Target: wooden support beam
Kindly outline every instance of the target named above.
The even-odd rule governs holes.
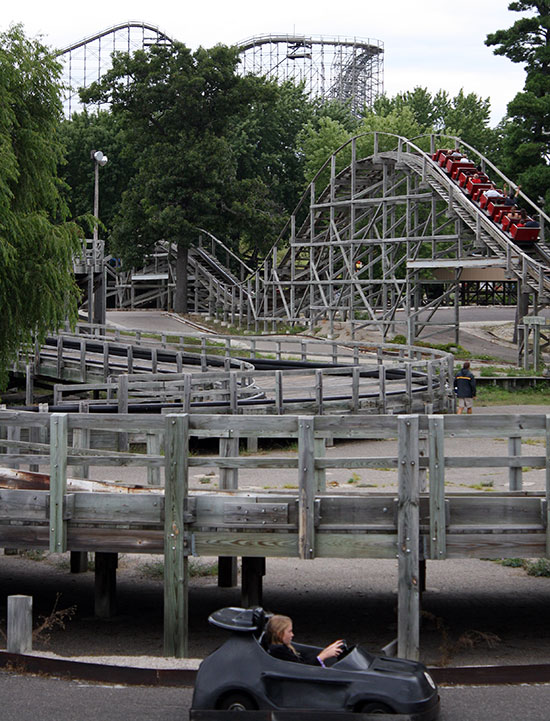
[[[237,585],[238,577],[237,558],[233,556],[220,556],[218,559],[218,587],[223,588],[230,588]]]
[[[419,421],[418,416],[407,415],[398,417],[398,482],[399,486],[398,511],[398,656],[414,660],[419,659],[419,627],[420,605],[419,564],[419,474],[418,431]]]
[[[237,558],[233,556],[222,557],[218,557],[218,586],[225,588],[236,586],[238,575]],[[219,438],[219,454],[220,458],[235,457],[239,456],[239,435],[230,430],[228,437]],[[219,483],[220,489],[238,489],[238,468],[219,468]]]
[[[72,574],[83,573],[88,571],[88,553],[84,551],[70,551],[70,571]]]
[[[266,571],[266,564],[265,557],[242,557],[242,574],[241,605],[245,608],[262,605],[263,577]]]
[[[444,416],[429,416],[428,420],[429,434],[429,483],[430,505],[430,559],[441,560],[446,559],[446,524],[445,491],[444,420]]]
[[[522,470],[521,466],[511,466],[509,470],[509,491],[515,491],[522,490]],[[521,456],[521,436],[511,436],[508,440],[508,457],[517,456]]]
[[[95,584],[94,588],[95,604],[95,615],[100,618],[112,618],[116,613],[116,572],[118,564],[118,554],[109,552],[95,552]]]
[[[50,521],[50,551],[59,553],[67,551],[67,531],[63,511],[63,504],[66,491],[67,469],[68,422],[67,414],[56,414],[51,414],[50,423]]]
[[[185,518],[188,508],[188,475],[189,419],[188,414],[166,416],[165,447],[165,512],[164,545],[165,564],[164,575],[164,655],[180,658],[186,657],[188,652],[188,555]]]
[[[314,417],[300,416],[298,420],[298,447],[299,509],[298,515],[299,521],[299,554],[301,559],[312,559],[315,555],[314,520],[314,509],[316,478],[314,450],[315,446],[314,437]]]

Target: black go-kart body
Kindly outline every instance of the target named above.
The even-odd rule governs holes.
[[[417,721],[433,721],[439,714],[439,698],[436,684],[421,663],[371,654],[358,646],[349,647],[326,668],[273,658],[262,646],[261,636],[266,618],[262,609],[224,608],[211,615],[209,621],[215,625],[233,631],[229,640],[205,659],[199,666],[192,703],[192,710],[238,710],[257,709],[278,710],[289,709],[407,714]],[[297,651],[307,656],[316,656],[322,649],[300,644],[293,644]]]

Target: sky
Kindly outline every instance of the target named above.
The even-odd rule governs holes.
[[[45,43],[57,48],[63,48],[114,25],[130,20],[146,21],[192,48],[213,46],[217,43],[230,44],[258,35],[285,34],[319,35],[378,40],[384,44],[384,90],[390,96],[420,86],[434,92],[445,88],[452,97],[461,89],[491,100],[491,125],[496,124],[505,115],[507,103],[524,87],[525,74],[522,67],[494,54],[484,43],[487,34],[510,27],[522,15],[508,10],[509,0],[463,0],[459,4],[438,0],[348,0],[340,6],[329,0],[278,0],[270,3],[259,0],[211,0],[201,3],[185,1],[104,0],[75,4],[73,0],[26,0],[4,6],[0,20],[0,30],[5,31],[12,23],[22,23],[28,36],[41,35]]]

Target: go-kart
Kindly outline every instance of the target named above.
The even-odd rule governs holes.
[[[262,636],[267,617],[262,608],[247,609],[231,607],[218,610],[209,617],[209,623],[232,632],[228,641],[206,658],[198,669],[191,710],[275,710],[292,709],[391,714],[407,714],[416,721],[433,721],[439,714],[439,699],[437,687],[423,664],[413,661],[374,655],[357,646],[346,647],[341,655],[332,661],[326,668],[273,658],[262,646]],[[294,643],[296,650],[306,656],[316,656],[320,648]]]

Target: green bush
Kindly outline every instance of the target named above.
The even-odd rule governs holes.
[[[550,577],[550,559],[542,558],[532,562],[527,562],[526,567],[527,574],[531,576],[544,577]]]
[[[524,559],[520,558],[506,558],[500,560],[501,565],[508,567],[518,568],[519,567],[524,567],[525,563]]]

